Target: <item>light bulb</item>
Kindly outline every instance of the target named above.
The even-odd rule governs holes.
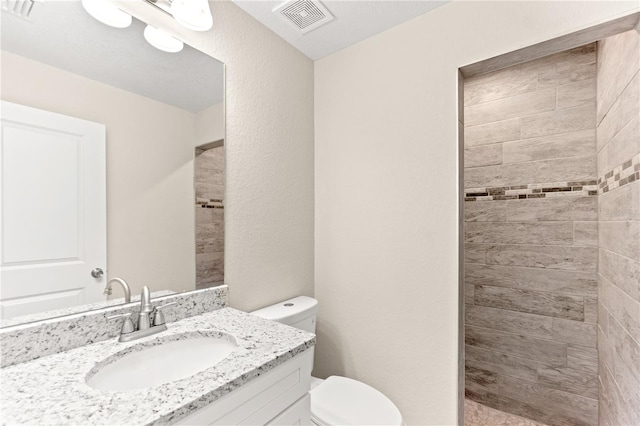
[[[175,53],[181,51],[184,45],[183,42],[177,39],[166,32],[160,29],[147,25],[144,31],[144,36],[148,43],[160,50],[171,53]]]
[[[212,27],[213,23],[212,15],[209,6],[208,0],[172,0],[170,10],[175,20],[185,27],[192,30],[199,31],[207,31]]]
[[[125,28],[131,25],[132,21],[132,17],[118,8],[107,0],[82,0],[82,4],[85,10],[95,19],[107,25],[118,28]]]

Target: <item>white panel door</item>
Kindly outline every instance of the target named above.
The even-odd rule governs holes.
[[[105,300],[103,293],[106,276],[106,203],[105,128],[102,124],[2,101],[1,105],[0,164],[0,306],[2,319]],[[95,279],[90,272],[95,268],[101,268],[105,275]]]

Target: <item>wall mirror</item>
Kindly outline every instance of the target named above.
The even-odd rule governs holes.
[[[0,303],[3,327],[124,303],[124,287],[118,283],[111,284],[111,294],[103,294],[109,280],[118,277],[128,282],[133,302],[145,285],[151,289],[152,297],[219,285],[224,283],[224,64],[187,45],[172,53],[156,49],[144,39],[146,24],[134,18],[127,28],[114,28],[97,21],[85,11],[80,1],[33,2],[34,9],[5,10],[13,4],[28,4],[32,2],[3,2],[1,33],[2,144],[0,154],[0,207],[2,211],[0,245]]]

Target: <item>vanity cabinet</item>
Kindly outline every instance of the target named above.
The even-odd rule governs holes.
[[[310,400],[309,395],[313,353],[311,348],[271,370],[253,379],[225,396],[179,420],[174,424],[181,425],[310,425]]]

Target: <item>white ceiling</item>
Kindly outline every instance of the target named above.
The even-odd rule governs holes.
[[[144,96],[193,112],[197,112],[224,100],[224,64],[201,52],[188,46],[178,53],[168,53],[160,51],[148,44],[143,37],[145,24],[135,19],[130,27],[123,29],[112,28],[97,21],[85,12],[80,1],[47,1],[40,4],[41,9],[35,14],[32,23],[3,12],[1,24],[1,45],[2,49]]]
[[[275,13],[273,9],[282,4],[284,0],[233,0],[238,6],[258,20],[311,59],[316,60],[321,58],[425,13],[450,1],[415,0],[411,1],[397,0],[327,0],[321,2],[331,13],[336,19],[306,34],[302,35]]]

